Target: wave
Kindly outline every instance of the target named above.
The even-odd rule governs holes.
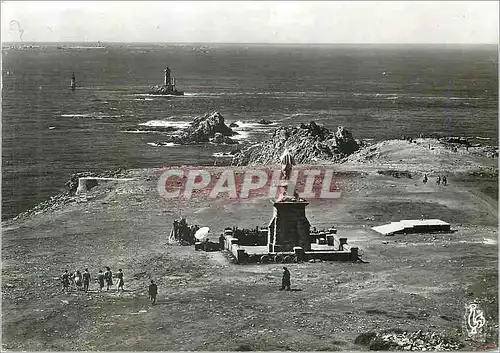
[[[293,91],[285,92],[274,91],[272,92],[194,92],[184,93],[184,97],[214,98],[226,97],[245,96],[266,96],[276,98],[295,98],[299,97],[312,96],[324,96],[328,94],[324,92],[317,92],[303,91],[291,92]]]
[[[416,100],[420,99],[425,100],[482,100],[485,98],[477,97],[457,97],[437,96],[409,96],[408,98],[412,99],[416,99]]]
[[[95,118],[99,119],[106,118],[119,118],[124,116],[122,115],[108,115],[100,113],[88,113],[86,114],[61,114],[60,117],[65,117],[84,118]]]
[[[138,124],[142,126],[161,127],[172,127],[176,128],[181,129],[189,127],[191,123],[186,121],[174,121],[156,120],[152,120],[144,123],[142,123]]]
[[[63,114],[59,116],[64,117],[79,117],[77,118],[84,117],[92,117],[92,115],[90,114]]]
[[[217,152],[212,154],[213,157],[224,157],[231,158],[235,157],[235,155],[227,152]]]
[[[263,124],[256,122],[246,122],[239,120],[235,122],[233,122],[239,126],[232,129],[235,130],[242,129],[267,128],[269,127],[279,125],[275,122],[270,123],[272,124]]]
[[[73,46],[69,47],[62,47],[59,49],[104,49],[107,47],[103,46]]]
[[[149,97],[184,97],[181,95],[176,95],[158,94],[140,93],[138,94],[132,94],[132,96]],[[147,101],[147,98],[143,98],[146,99]]]
[[[493,138],[487,137],[483,137],[477,136],[474,138],[481,140],[490,140]]]
[[[139,129],[135,130],[125,130],[119,131],[123,133],[140,134],[158,134],[172,136],[180,136],[177,134],[172,134],[167,131],[149,130],[142,130]]]
[[[236,131],[238,130],[234,129],[237,133],[238,132],[238,135],[231,136],[231,139],[238,140],[247,139],[249,137],[250,133],[247,131]]]
[[[403,93],[362,93],[356,92],[358,93],[353,93],[353,96],[360,96],[376,98],[395,99],[402,98],[418,100],[475,100],[482,100],[486,98],[480,97],[459,97],[437,96],[410,96]]]
[[[176,144],[172,142],[164,142],[166,143],[158,142],[148,142],[147,144],[151,146],[158,147],[168,147],[181,146],[180,144]]]

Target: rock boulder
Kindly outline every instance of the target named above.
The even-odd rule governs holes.
[[[291,152],[297,164],[314,163],[318,161],[339,161],[359,149],[360,146],[352,136],[352,134],[343,127],[339,127],[336,133],[332,132],[325,127],[317,124],[313,121],[308,124],[302,124],[297,127],[281,127],[276,129],[268,140],[258,144],[249,147],[243,150],[236,155],[233,160],[233,165],[270,164],[279,163],[280,157],[286,147]]]
[[[204,115],[204,116],[195,118],[189,127],[183,130],[180,135],[173,138],[173,143],[184,144],[206,143],[211,141],[217,143],[230,143],[234,144],[238,142],[233,140],[230,137],[238,134],[225,124],[223,115],[218,112],[213,112],[213,113]]]

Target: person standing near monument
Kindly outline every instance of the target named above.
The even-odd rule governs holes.
[[[290,291],[291,282],[290,279],[290,273],[286,266],[283,267],[284,270],[282,280],[282,286],[280,290],[285,290]]]

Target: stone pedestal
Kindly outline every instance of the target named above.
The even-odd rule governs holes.
[[[306,202],[275,202],[273,218],[269,224],[268,239],[268,248],[270,252],[293,252],[294,247],[299,246],[305,251],[311,250],[310,229],[310,224],[305,214],[305,207],[310,203]]]

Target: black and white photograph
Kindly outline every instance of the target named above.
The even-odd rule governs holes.
[[[1,1],[1,152],[1,229],[2,351],[498,351],[498,215],[499,1]]]

